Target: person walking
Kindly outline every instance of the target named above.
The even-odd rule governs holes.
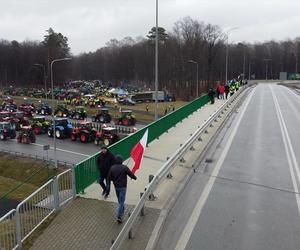
[[[214,97],[215,99],[215,93],[213,89],[214,88],[209,88],[208,95],[208,96],[210,100],[211,104],[214,104],[215,100]]]
[[[103,195],[105,199],[107,198],[110,192],[110,183],[107,178],[108,176],[108,174],[112,166],[115,162],[114,155],[109,151],[107,147],[103,146],[101,147],[101,151],[97,159],[97,165],[100,173],[99,182],[99,183],[103,190],[102,193],[102,197]],[[104,182],[105,180],[105,184]]]
[[[224,99],[224,96],[225,88],[223,84],[221,84],[218,86],[219,98],[220,99]]]
[[[128,176],[132,179],[136,180],[137,178],[127,166],[123,164],[123,159],[121,155],[116,155],[115,159],[115,163],[111,168],[108,175],[108,182],[112,181],[115,187],[116,194],[118,201],[119,207],[118,205],[117,214],[117,221],[118,223],[122,223],[122,219],[124,214],[125,206],[125,202],[127,187],[127,176]]]
[[[228,83],[226,83],[225,86],[225,97],[227,100],[229,92],[229,88],[230,88]]]

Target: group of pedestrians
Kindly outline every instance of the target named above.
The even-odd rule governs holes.
[[[122,219],[124,214],[125,208],[125,202],[127,187],[127,175],[132,179],[136,180],[137,178],[127,166],[123,164],[123,159],[121,155],[117,155],[115,156],[109,151],[107,147],[103,146],[99,155],[97,159],[97,164],[100,174],[99,179],[99,183],[102,189],[102,195],[105,199],[109,196],[110,192],[110,182],[112,181],[115,187],[115,190],[118,201],[117,216],[117,222],[122,224]]]
[[[246,84],[246,82],[243,82],[240,78],[231,80],[224,84],[219,84],[216,89],[210,88],[208,92],[208,96],[212,105],[216,101],[214,100],[216,96],[219,99],[229,99],[227,98],[231,96],[237,91],[238,91],[241,85]]]

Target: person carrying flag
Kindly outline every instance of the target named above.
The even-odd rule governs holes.
[[[119,207],[118,205],[117,214],[117,221],[118,223],[122,223],[122,219],[124,214],[125,206],[125,202],[127,187],[127,176],[128,176],[132,179],[136,180],[137,178],[133,173],[127,166],[123,164],[123,157],[120,155],[116,155],[115,158],[115,163],[111,168],[108,174],[108,182],[112,181],[115,187],[116,194],[118,201]]]

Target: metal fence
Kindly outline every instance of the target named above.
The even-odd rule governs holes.
[[[16,210],[14,209],[12,210],[1,218],[0,219],[0,249],[3,250],[8,250],[15,249],[17,244],[16,238],[16,234],[15,215]]]
[[[116,249],[120,249],[121,245],[126,238],[132,237],[131,230],[136,220],[140,214],[144,214],[142,212],[146,201],[148,201],[149,197],[155,190],[161,182],[170,173],[171,169],[175,167],[177,162],[182,158],[187,151],[191,149],[196,140],[200,138],[201,134],[205,132],[209,126],[211,126],[218,118],[232,103],[239,96],[238,94],[244,91],[245,88],[241,88],[237,94],[236,94],[224,103],[217,112],[214,113],[189,139],[174,153],[160,169],[149,184],[146,187],[144,192],[139,202],[135,207],[126,223],[110,249],[112,250]]]
[[[128,135],[128,134],[136,132],[136,128],[133,126],[124,126],[112,124],[107,124],[105,125],[111,127],[116,128],[116,129],[119,134]],[[102,129],[103,125],[104,124],[93,122],[92,123],[92,127],[96,129],[98,131]],[[80,122],[70,121],[73,127],[78,127],[80,124]]]
[[[20,203],[15,210],[12,210],[0,219],[0,249],[12,249],[21,248],[22,244],[32,233],[35,230],[50,216],[68,201],[76,196],[75,187],[75,176],[74,169],[69,169],[50,180],[37,190]]]
[[[128,158],[132,149],[136,143],[140,140],[147,128],[148,130],[148,144],[160,136],[178,123],[209,102],[208,95],[204,95],[184,106],[166,115],[158,120],[139,130],[135,133],[123,139],[109,147],[110,151],[114,154],[121,154],[124,159]],[[93,183],[98,179],[99,173],[95,163],[98,153],[94,155],[76,165],[75,169],[76,177],[76,189],[77,193],[84,192],[85,188],[86,188]]]
[[[52,162],[54,167],[54,159],[44,156],[33,154],[26,153],[22,152],[12,151],[14,150],[8,150],[0,148],[0,152],[5,153],[16,156],[21,157],[25,157],[32,158],[32,159],[45,161]],[[58,165],[65,166],[65,167],[69,167],[73,166],[73,163],[65,161],[59,161],[58,159]]]

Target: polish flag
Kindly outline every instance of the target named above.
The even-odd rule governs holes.
[[[133,165],[132,172],[134,173],[139,169],[141,162],[142,161],[144,152],[147,144],[148,134],[148,129],[147,129],[140,141],[135,145],[130,154],[133,159],[135,162],[134,167]]]

